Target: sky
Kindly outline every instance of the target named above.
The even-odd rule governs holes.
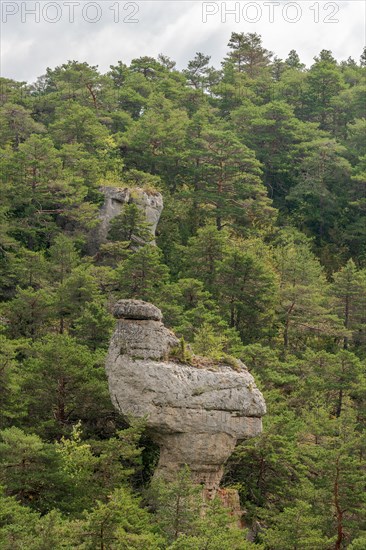
[[[308,67],[321,49],[329,49],[338,60],[346,59],[350,56],[358,61],[365,44],[366,4],[363,0],[339,0],[335,1],[297,0],[214,1],[208,2],[193,0],[139,0],[133,1],[111,0],[41,0],[37,1],[1,0],[1,76],[23,81],[33,82],[46,71],[47,67],[53,68],[69,60],[87,61],[90,65],[98,65],[101,72],[105,72],[119,60],[127,64],[134,58],[148,55],[156,58],[161,52],[176,61],[178,70],[184,68],[198,51],[211,56],[211,63],[218,68],[228,49],[227,44],[232,32],[256,32],[262,36],[264,46],[281,58],[285,58],[291,49],[295,49]]]

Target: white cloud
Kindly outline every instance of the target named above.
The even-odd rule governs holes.
[[[183,68],[198,50],[212,56],[212,64],[219,65],[227,50],[227,43],[232,31],[256,32],[262,35],[265,46],[281,58],[286,57],[290,49],[296,49],[305,63],[310,64],[321,49],[330,49],[338,59],[346,59],[351,56],[358,60],[364,44],[364,33],[365,17],[363,1],[309,2],[297,0],[295,8],[288,5],[290,1],[282,0],[275,2],[274,11],[274,22],[270,23],[268,2],[256,0],[257,8],[263,12],[258,22],[251,22],[255,14],[255,8],[248,9],[246,21],[243,10],[249,1],[240,2],[239,22],[235,22],[233,15],[227,15],[227,22],[222,21],[224,7],[231,10],[236,2],[215,2],[219,12],[207,18],[207,23],[202,22],[202,2],[177,0],[172,2],[135,0],[139,12],[132,17],[139,19],[138,23],[123,21],[132,12],[131,3],[119,1],[119,22],[114,22],[117,0],[99,0],[95,2],[84,0],[75,0],[75,22],[69,22],[69,8],[65,0],[39,1],[40,21],[36,23],[33,16],[25,11],[35,7],[37,2],[3,0],[2,5],[2,38],[1,42],[2,76],[31,81],[45,72],[47,66],[53,67],[70,59],[85,60],[105,71],[119,60],[129,62],[132,58],[147,55],[157,56],[161,52],[176,60],[179,68]],[[100,21],[94,24],[83,20],[82,11],[91,19],[96,13],[93,3],[99,5]],[[53,24],[45,20],[44,13],[50,19],[56,15],[55,8],[50,5],[58,3],[61,20]],[[14,7],[18,7],[18,13],[6,16]],[[300,21],[292,23],[288,19],[294,19],[301,12]],[[338,22],[325,22],[326,17],[332,20],[338,19]],[[319,22],[315,21],[318,7]],[[24,22],[20,21],[22,9]],[[87,3],[90,7],[85,11]]]

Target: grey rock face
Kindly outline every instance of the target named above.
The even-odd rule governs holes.
[[[150,224],[151,230],[152,235],[155,236],[156,229],[163,209],[163,199],[161,194],[159,193],[150,194],[145,191],[141,189],[133,189],[133,195],[130,199],[130,202],[134,203],[142,209],[145,213],[147,223]]]
[[[89,247],[92,254],[98,251],[100,245],[106,242],[111,220],[119,214],[124,204],[131,203],[135,203],[144,213],[146,217],[146,221],[150,224],[151,233],[155,237],[156,228],[160,218],[161,213],[163,209],[163,199],[161,193],[148,193],[142,189],[134,188],[134,189],[104,186],[99,189],[105,195],[105,200],[103,205],[100,210],[99,214],[100,222],[92,235],[90,246]]]
[[[125,319],[129,320],[133,319],[138,320],[149,320],[162,321],[162,313],[157,307],[152,304],[145,302],[141,300],[130,300],[121,300],[116,303],[113,309],[113,315],[118,319]]]
[[[115,315],[118,319],[116,329],[110,344],[106,365],[112,402],[120,413],[126,417],[147,417],[147,424],[151,437],[160,445],[160,458],[156,473],[171,479],[181,466],[188,463],[194,480],[205,485],[207,497],[213,496],[218,488],[223,472],[223,465],[233,451],[237,441],[252,437],[261,432],[261,418],[265,413],[265,402],[252,377],[242,363],[239,372],[226,365],[199,368],[175,362],[169,358],[170,351],[180,343],[173,333],[164,327],[160,310],[151,304],[134,300],[120,300],[115,307]]]

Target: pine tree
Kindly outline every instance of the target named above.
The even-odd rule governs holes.
[[[349,345],[349,333],[351,331],[353,343],[364,344],[365,334],[366,281],[366,275],[364,270],[358,270],[353,260],[351,258],[344,267],[338,272],[334,274],[334,281],[332,287],[332,292],[336,300],[335,309],[337,313],[342,320],[347,333],[344,338],[344,348],[347,349]]]
[[[279,242],[275,255],[277,267],[280,277],[280,300],[278,304],[278,315],[282,326],[284,347],[289,348],[292,339],[295,346],[296,338],[303,339],[307,336],[326,337],[330,335],[341,335],[342,333],[339,321],[331,310],[330,289],[323,270],[319,262],[310,249],[308,241],[299,233],[284,232],[281,237],[285,240]]]
[[[59,470],[59,462],[58,457],[52,444],[44,443],[36,434],[27,434],[18,428],[12,427],[4,430],[0,433],[0,460],[2,465],[1,472],[1,483],[5,486],[7,495],[16,497],[20,503],[32,507],[41,512],[47,511],[51,508],[56,507],[63,494],[68,488]]]
[[[95,426],[99,422],[102,429],[102,416],[110,414],[111,408],[101,356],[76,342],[73,338],[67,335],[53,334],[35,344],[31,351],[31,356],[24,362],[21,380],[21,389],[25,396],[24,401],[28,412],[27,425],[37,426],[37,433],[52,439],[68,433],[75,422],[79,420],[84,421],[86,426]]]
[[[238,72],[246,71],[250,77],[255,77],[261,68],[268,66],[272,53],[264,48],[263,49],[261,37],[255,33],[237,33],[233,32],[230,39],[228,46],[230,50],[225,60],[226,63],[233,63],[233,64]]]
[[[143,213],[137,205],[132,203],[124,205],[120,214],[111,220],[108,238],[113,241],[122,241],[128,243],[128,247],[131,248],[147,243],[153,239],[150,226],[146,221]]]
[[[212,215],[219,230],[228,225],[233,225],[237,228],[242,227],[254,228],[269,225],[274,212],[271,207],[271,202],[266,195],[266,191],[260,179],[260,166],[253,152],[240,142],[232,131],[207,128],[201,134],[201,151],[199,163],[197,167],[198,172],[197,176],[196,195],[201,207],[208,210],[208,216]]]
[[[285,61],[285,62],[290,68],[295,69],[302,70],[306,67],[305,66],[304,64],[300,62],[300,59],[298,54],[295,50],[291,50],[288,55],[288,56]]]
[[[168,269],[161,261],[161,255],[159,250],[149,245],[145,245],[131,255],[117,267],[115,277],[120,295],[126,298],[135,298],[153,301],[168,278]]]
[[[139,549],[146,548],[157,550],[161,547],[161,538],[154,531],[148,512],[140,507],[140,500],[126,488],[118,488],[111,495],[108,503],[98,502],[93,510],[85,514],[82,522],[75,525],[74,536],[75,544],[91,550],[97,547],[102,549],[113,548]]]
[[[297,550],[300,548],[310,550],[322,550],[329,545],[332,541],[323,535],[320,525],[320,519],[316,517],[310,504],[301,500],[297,500],[292,507],[287,507],[274,519],[272,527],[264,532],[263,539],[268,550],[276,550],[280,548],[284,550]]]
[[[276,276],[252,254],[247,252],[244,248],[234,247],[228,250],[218,268],[217,281],[217,289],[214,293],[218,298],[221,310],[229,322],[230,326],[237,329],[245,343],[255,340],[269,329],[273,320],[274,311],[273,306],[276,300],[277,286]]]

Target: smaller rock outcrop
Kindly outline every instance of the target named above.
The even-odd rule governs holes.
[[[239,361],[237,371],[227,364],[215,365],[206,361],[203,369],[172,360],[172,350],[178,346],[179,342],[175,335],[163,325],[161,311],[152,304],[137,300],[121,300],[114,306],[114,314],[117,319],[117,327],[111,340],[106,365],[111,399],[118,411],[125,417],[146,417],[147,425],[151,438],[160,446],[160,458],[156,473],[168,479],[173,478],[182,465],[188,464],[194,481],[204,485],[206,496],[211,497],[216,493],[223,473],[223,465],[233,451],[238,441],[255,436],[261,432],[261,418],[265,413],[265,402],[244,364]]]
[[[92,233],[89,246],[90,253],[96,253],[102,243],[106,244],[111,220],[119,214],[125,204],[136,204],[145,215],[146,221],[149,225],[152,236],[154,237],[163,207],[163,200],[162,195],[158,192],[148,192],[140,188],[123,188],[119,187],[101,186],[100,191],[104,194],[105,200],[99,212],[100,223]],[[155,241],[150,241],[152,245]]]

